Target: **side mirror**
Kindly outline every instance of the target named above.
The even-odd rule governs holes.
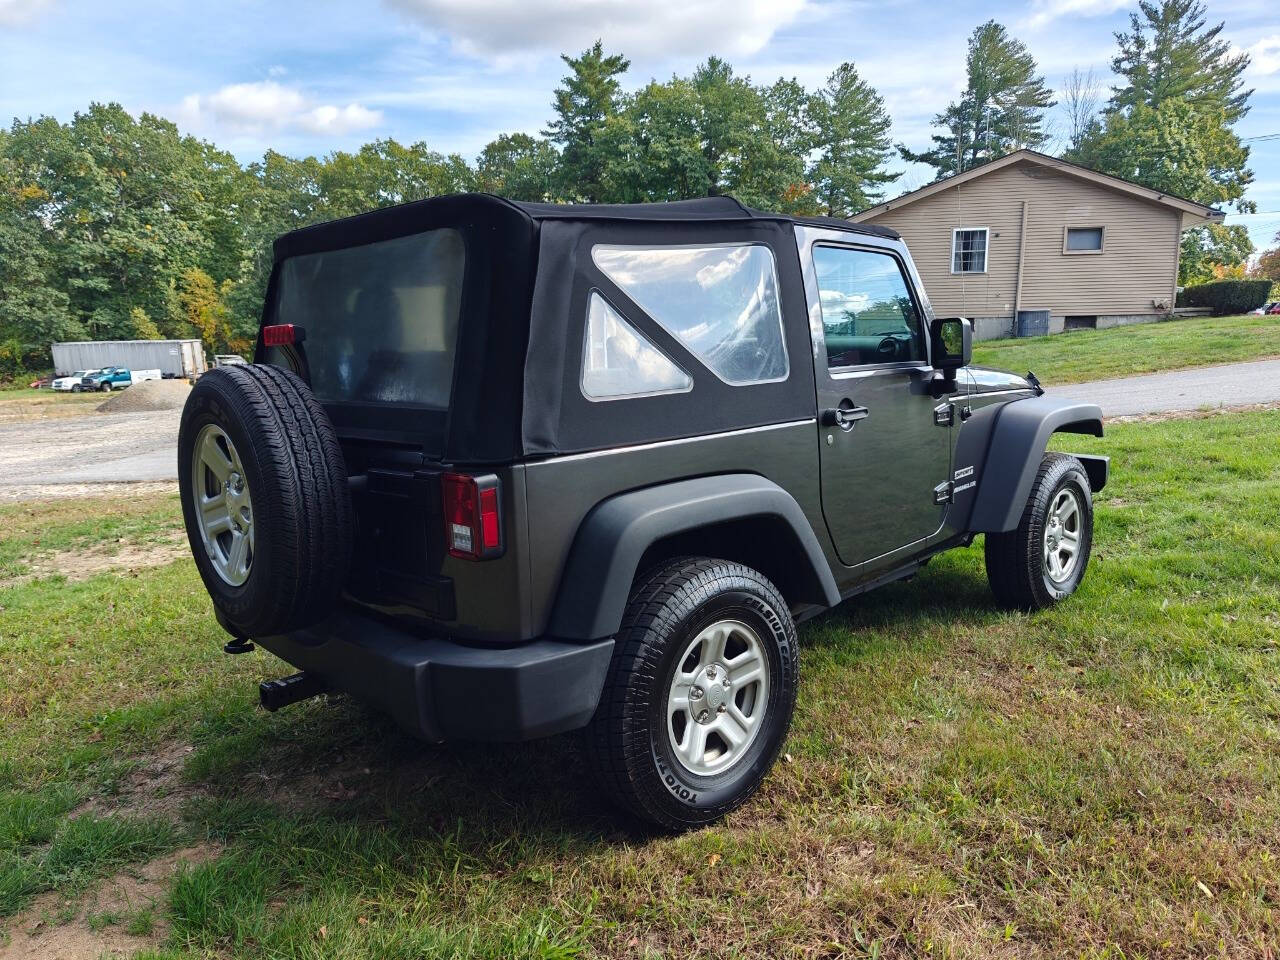
[[[964,318],[935,318],[930,326],[932,363],[935,368],[948,373],[970,364],[972,356],[972,327],[970,321]]]

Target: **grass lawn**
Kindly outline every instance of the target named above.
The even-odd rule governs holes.
[[[82,415],[109,397],[95,392],[76,393],[55,391],[48,389],[34,390],[28,389],[0,390],[0,423],[54,417]]]
[[[1280,933],[1280,527],[1280,419],[1266,412],[1115,426],[1101,442],[1072,436],[1062,444],[1113,455],[1113,484],[1099,496],[1095,556],[1081,593],[1053,611],[1026,617],[992,609],[978,545],[937,559],[913,581],[889,586],[802,628],[802,693],[786,755],[753,801],[722,824],[680,837],[648,836],[618,821],[585,779],[573,736],[514,746],[421,746],[352,701],[312,702],[269,716],[254,707],[256,681],[288,671],[264,653],[230,659],[188,559],[134,574],[105,573],[80,581],[28,577],[42,556],[104,540],[153,542],[177,527],[174,497],[0,507],[0,769],[0,917],[14,939],[82,928],[112,935],[147,957],[347,958],[648,956],[1269,957]],[[141,876],[155,862],[180,864],[128,905],[91,905],[104,877]]]
[[[1145,373],[1280,356],[1280,317],[1249,315],[1219,318],[1192,318],[1100,330],[1077,331],[1040,338],[981,342],[974,345],[974,363],[1022,373],[1030,369],[1045,384],[1064,384],[1130,376]]]

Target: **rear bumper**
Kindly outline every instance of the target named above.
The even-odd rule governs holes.
[[[314,627],[279,636],[254,638],[255,642],[296,667],[322,677],[331,689],[346,692],[390,714],[409,732],[425,740],[526,740],[584,727],[595,711],[614,646],[612,639],[584,644],[545,638],[506,648],[466,646],[454,641],[420,636],[351,610],[341,610]]]

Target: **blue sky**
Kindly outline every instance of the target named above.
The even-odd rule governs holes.
[[[686,71],[710,54],[723,56],[760,83],[786,75],[814,88],[839,62],[851,59],[887,99],[896,139],[918,149],[928,143],[930,118],[962,89],[966,37],[978,22],[995,17],[1026,42],[1055,88],[1074,66],[1108,77],[1114,30],[1123,28],[1132,3],[1121,0],[1035,0],[970,6],[917,0],[877,3],[854,0],[383,0],[359,3],[228,0],[0,0],[0,117],[69,116],[92,101],[118,101],[131,110],[157,112],[249,161],[270,147],[292,154],[321,154],[382,136],[427,141],[434,149],[472,156],[498,132],[541,130],[549,118],[551,92],[564,72],[556,54],[581,50],[596,37],[633,60],[628,86]],[[1273,0],[1230,0],[1208,4],[1210,19],[1226,21],[1226,38],[1252,55],[1253,109],[1238,128],[1243,137],[1280,133],[1280,5]],[[1280,225],[1280,139],[1252,142],[1255,183],[1248,193],[1262,214],[1248,220],[1257,242],[1268,241]],[[902,189],[928,182],[928,168],[905,168]],[[1051,119],[1061,134],[1065,120],[1056,114]]]

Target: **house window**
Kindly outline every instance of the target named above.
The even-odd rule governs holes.
[[[974,273],[986,273],[987,267],[988,227],[962,228],[953,230],[952,270],[953,274]]]
[[[1104,237],[1104,227],[1069,227],[1065,228],[1063,253],[1068,254],[1101,253],[1103,249]]]

